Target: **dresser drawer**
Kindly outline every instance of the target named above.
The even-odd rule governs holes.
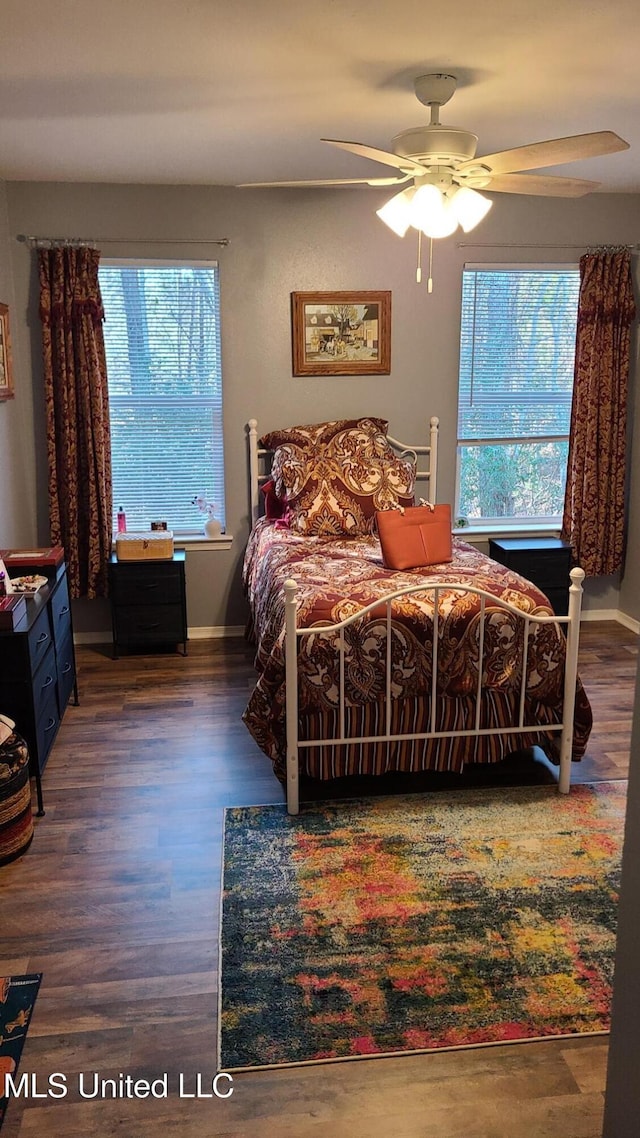
[[[62,579],[52,598],[51,607],[52,631],[56,645],[71,632],[71,611],[67,579],[66,574]]]
[[[55,696],[57,688],[57,671],[55,650],[52,643],[47,653],[33,679],[33,700],[35,716],[39,718],[42,709],[49,699],[53,691]]]
[[[72,634],[71,629],[60,645],[56,641],[56,658],[59,708],[61,717],[67,705],[75,683],[75,660]]]
[[[147,605],[154,606],[166,604],[179,604],[181,600],[181,577],[179,569],[172,564],[161,567],[143,564],[125,565],[119,564],[117,573],[111,573],[111,600],[117,606],[129,605],[134,606]]]
[[[39,715],[36,722],[36,732],[37,748],[36,752],[41,770],[43,768],[56,735],[60,722],[60,717],[56,687],[54,686],[41,706]]]
[[[28,650],[32,675],[36,673],[47,653],[53,646],[53,641],[48,607],[44,607],[28,633]]]
[[[147,605],[142,609],[138,606],[122,606],[117,609],[115,615],[115,631],[118,642],[122,644],[161,643],[174,644],[184,641],[185,635],[182,605]]]

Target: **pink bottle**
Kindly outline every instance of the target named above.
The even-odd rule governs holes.
[[[122,506],[120,506],[117,515],[117,529],[120,534],[126,532],[126,515],[124,510]]]

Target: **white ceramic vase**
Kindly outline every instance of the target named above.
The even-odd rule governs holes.
[[[207,538],[215,538],[220,536],[221,532],[221,522],[216,518],[206,518],[204,525],[204,533]]]

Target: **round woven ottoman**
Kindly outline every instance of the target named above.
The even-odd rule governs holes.
[[[29,775],[29,755],[27,745],[21,737],[14,733],[0,746],[0,866],[6,864],[24,853],[32,840],[34,830],[31,801],[31,791]]]

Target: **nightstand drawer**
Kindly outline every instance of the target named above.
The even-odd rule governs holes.
[[[119,564],[117,573],[111,573],[111,601],[118,606],[135,605],[158,605],[180,603],[181,597],[181,577],[178,567],[171,564],[159,570],[146,564],[132,566]]]
[[[571,550],[559,551],[534,551],[525,556],[511,557],[508,564],[523,576],[533,581],[545,592],[548,588],[563,587],[568,588],[571,563]]]
[[[568,588],[547,588],[549,589],[543,590],[546,594],[556,616],[564,616],[568,615],[569,599],[569,592]]]
[[[155,643],[177,644],[185,640],[185,631],[182,605],[147,605],[142,609],[138,606],[120,606],[115,612],[115,629],[118,642],[123,645],[132,644]]]

